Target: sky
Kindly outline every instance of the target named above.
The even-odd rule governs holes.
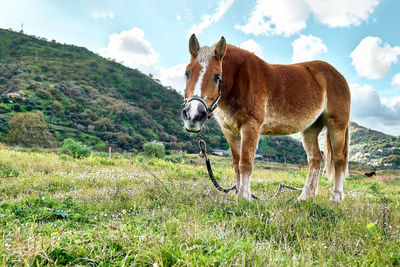
[[[201,45],[214,45],[223,35],[227,42],[253,52],[269,63],[286,64],[316,59],[327,61],[342,73],[350,85],[352,96],[351,119],[363,126],[397,136],[400,136],[400,15],[400,1],[396,0],[210,0],[195,1],[172,0],[166,1],[148,0],[144,1],[134,0],[0,0],[0,28],[11,29],[51,40],[85,47],[104,57],[113,59],[129,67],[137,69],[146,74],[151,73],[165,85],[174,87],[178,92],[183,92],[185,86],[184,69],[189,62],[188,41],[191,34],[195,32]]]

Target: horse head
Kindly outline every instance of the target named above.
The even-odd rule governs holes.
[[[187,66],[185,74],[186,78],[185,100],[183,109],[181,114],[184,124],[185,130],[192,132],[199,132],[202,128],[204,123],[216,107],[221,96],[222,72],[222,61],[226,51],[226,42],[224,37],[221,37],[218,43],[210,47],[206,46],[200,47],[199,43],[194,33],[190,38],[189,43],[189,49],[191,56],[191,61]]]

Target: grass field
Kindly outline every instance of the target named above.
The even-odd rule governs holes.
[[[233,193],[225,195],[215,190],[208,178],[203,161],[197,156],[168,156],[164,159],[148,159],[134,155],[116,155],[110,160],[99,155],[80,160],[51,153],[1,148],[0,153],[0,262],[1,266],[18,265],[116,265],[120,266],[139,265],[165,266],[178,265],[231,265],[348,266],[400,266],[400,180],[399,171],[384,174],[376,178],[366,178],[354,173],[345,183],[345,201],[340,205],[329,202],[330,184],[326,178],[321,177],[319,194],[315,201],[296,202],[299,192],[284,191],[278,200],[268,200],[275,192],[280,182],[302,187],[306,176],[306,168],[291,165],[273,164],[258,162],[252,180],[252,191],[264,201],[245,202],[236,200]],[[234,175],[229,159],[212,157],[214,171],[221,184],[227,186],[232,184]],[[171,195],[167,193],[163,185],[138,165],[132,164],[133,160],[141,162],[162,180]]]

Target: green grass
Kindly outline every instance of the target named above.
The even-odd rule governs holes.
[[[2,147],[0,154],[0,265],[23,265],[152,265],[156,263],[160,266],[183,265],[232,265],[347,266],[351,265],[372,266],[400,265],[399,235],[400,211],[400,191],[399,176],[390,182],[381,182],[372,178],[363,178],[356,176],[344,183],[346,198],[341,205],[328,202],[330,183],[325,177],[320,178],[319,194],[315,201],[295,202],[299,192],[288,191],[282,192],[279,200],[268,200],[275,192],[279,183],[286,183],[301,187],[307,174],[305,167],[257,162],[252,181],[253,192],[264,200],[249,202],[236,200],[233,193],[225,195],[217,191],[208,179],[206,169],[201,159],[194,155],[182,156],[168,156],[163,159],[151,159],[133,155],[123,155],[115,154],[111,160],[97,154],[85,159],[74,159],[68,156],[29,150],[13,150]],[[212,157],[215,175],[222,185],[232,185],[234,174],[229,159]],[[172,195],[167,193],[162,184],[137,165],[132,164],[133,160],[141,162],[161,179]]]

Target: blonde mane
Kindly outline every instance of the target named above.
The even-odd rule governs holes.
[[[199,49],[197,56],[197,61],[200,63],[204,63],[208,64],[208,62],[210,62],[212,58],[215,54],[215,46],[217,45],[214,45],[210,47],[208,46],[204,46]]]

